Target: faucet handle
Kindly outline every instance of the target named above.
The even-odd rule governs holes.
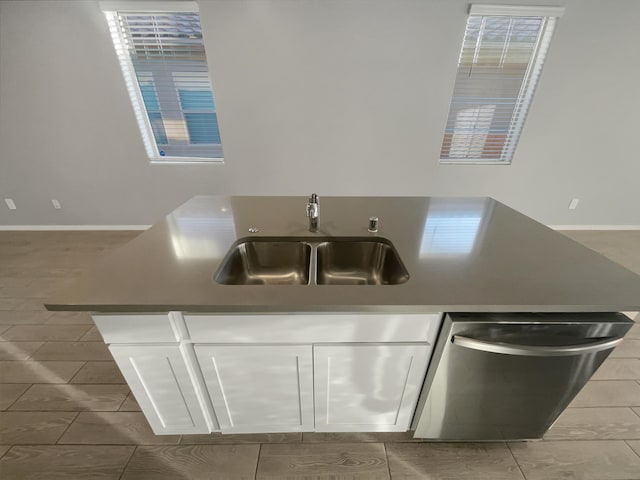
[[[319,206],[318,197],[314,192],[308,199],[306,210],[307,217],[316,218],[319,216]]]
[[[306,213],[307,217],[317,218],[319,213],[319,206],[317,203],[309,202],[307,205],[306,209]]]

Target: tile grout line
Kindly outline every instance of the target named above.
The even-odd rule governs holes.
[[[260,443],[259,446],[258,454],[256,459],[256,463],[254,473],[254,480],[257,480],[257,476],[258,468],[259,463],[262,449],[262,443]]]
[[[385,451],[385,457],[387,464],[387,469],[389,476],[389,480],[393,479],[392,478],[391,475],[390,466],[390,462],[388,453],[387,448],[387,444],[386,442],[382,442],[384,453]]]
[[[71,426],[76,420],[78,417],[80,413],[81,412],[75,412],[76,414],[72,420],[66,427],[61,434],[56,440],[54,444],[55,445],[61,445],[59,442],[66,433]]]
[[[514,454],[509,443],[510,442],[504,442],[505,447],[506,446],[510,453],[516,465],[522,476],[523,480],[527,480],[527,478],[522,468]]]
[[[73,379],[78,375],[87,364],[88,361],[83,361],[83,363],[80,367],[72,376],[68,381],[63,384],[65,384],[69,385],[72,384]]]
[[[9,454],[9,451],[16,445],[10,445],[9,447],[4,453],[0,454],[0,461],[8,452]]]
[[[42,342],[44,343],[33,352],[28,355],[26,360],[29,361],[34,361],[33,359],[33,355],[38,351],[45,346],[47,342]]]
[[[134,447],[126,462],[122,471],[117,480],[121,480],[125,473],[134,455],[138,448],[138,445],[134,445]]]
[[[640,457],[640,452],[637,451],[633,449],[629,443],[630,440],[624,440],[625,444],[639,457]]]
[[[31,383],[14,401],[3,410],[5,412],[14,411],[16,410],[10,410],[13,405],[17,403],[35,384]]]

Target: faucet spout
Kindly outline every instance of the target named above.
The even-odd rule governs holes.
[[[306,214],[309,219],[309,231],[314,232],[318,232],[319,214],[319,203],[318,196],[314,193],[309,197],[306,209]]]

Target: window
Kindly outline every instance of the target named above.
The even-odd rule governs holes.
[[[178,162],[202,162],[222,159],[222,149],[212,87],[209,77],[200,21],[196,4],[189,2],[146,3],[136,2],[103,2],[102,6],[105,13],[148,156],[153,161]]]
[[[477,163],[510,164],[528,111],[549,45],[556,19],[562,15],[563,9],[559,7],[535,7],[472,5],[458,62],[455,84],[440,155],[440,163]]]

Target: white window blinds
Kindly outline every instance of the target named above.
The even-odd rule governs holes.
[[[455,84],[440,155],[441,163],[510,163],[537,83],[551,38],[556,18],[562,14],[563,9],[552,7],[520,7],[480,5],[471,7],[458,63]]]
[[[105,11],[113,40],[148,155],[153,160],[196,161],[222,158],[222,149],[212,88],[208,73],[208,69],[198,11]]]

